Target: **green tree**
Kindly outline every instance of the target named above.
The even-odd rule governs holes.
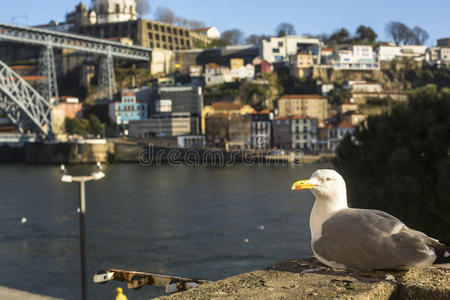
[[[344,28],[342,28],[337,30],[329,37],[327,42],[330,44],[342,44],[348,42],[350,38],[350,34],[348,30]]]
[[[369,26],[360,25],[357,29],[356,32],[356,39],[362,41],[370,42],[374,42],[376,40],[377,36],[377,35],[373,29]]]
[[[93,115],[90,115],[89,118],[89,133],[90,133],[96,136],[103,136],[104,134],[104,126],[100,121],[97,116]]]
[[[448,89],[442,89],[439,93],[435,85],[429,85],[418,89],[411,93],[409,103],[394,107],[390,114],[369,117],[367,124],[357,128],[352,136],[346,136],[339,146],[334,164],[347,181],[349,200],[352,206],[384,210],[402,219],[407,225],[442,239],[448,238],[450,225],[450,129],[450,94]]]

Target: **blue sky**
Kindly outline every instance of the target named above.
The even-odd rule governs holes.
[[[356,0],[249,0],[150,0],[151,12],[144,17],[152,20],[153,13],[158,6],[165,6],[173,10],[176,14],[186,18],[204,21],[208,25],[215,25],[222,31],[234,28],[238,28],[244,31],[247,36],[253,33],[260,34],[273,34],[277,25],[282,22],[288,22],[293,24],[298,34],[307,33],[317,34],[324,33],[330,33],[343,26],[353,32],[359,24],[369,25],[375,30],[381,39],[386,40],[384,29],[385,24],[392,20],[400,21],[411,27],[418,25],[428,31],[430,38],[426,45],[435,44],[437,38],[450,37],[450,0],[380,0],[376,1]],[[46,23],[50,20],[63,21],[65,14],[73,9],[80,0],[1,0],[0,21],[9,23],[13,21],[21,25],[33,25]],[[90,5],[91,0],[81,0],[85,4]]]

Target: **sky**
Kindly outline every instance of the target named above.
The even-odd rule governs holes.
[[[293,24],[298,34],[308,33],[312,34],[331,33],[339,28],[347,28],[352,34],[360,24],[372,27],[378,35],[380,40],[389,40],[384,32],[385,24],[391,21],[399,21],[410,27],[419,26],[425,29],[430,35],[430,39],[426,44],[431,46],[436,44],[436,39],[450,36],[450,0],[380,0],[376,1],[360,0],[237,0],[148,0],[152,10],[144,18],[153,20],[157,6],[164,6],[170,8],[176,15],[205,22],[209,26],[215,26],[221,31],[237,28],[243,31],[246,36],[253,34],[262,34],[273,35],[278,24],[285,22]],[[90,6],[91,0],[0,0],[2,7],[0,11],[0,21],[22,25],[32,25],[47,24],[50,20],[64,21],[65,14],[70,11],[80,2]]]

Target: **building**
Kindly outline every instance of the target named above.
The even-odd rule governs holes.
[[[427,50],[426,59],[430,64],[439,66],[442,65],[449,65],[450,63],[450,48],[440,47],[432,47]]]
[[[62,108],[64,112],[64,114],[66,118],[70,118],[81,117],[82,109],[83,108],[83,104],[78,101],[80,100],[76,97],[66,96],[61,96],[60,98],[59,96],[59,101],[58,105],[55,106],[58,108]]]
[[[182,135],[177,137],[177,141],[178,147],[183,148],[202,148],[206,146],[206,143],[205,136],[201,135]]]
[[[104,39],[124,37],[131,39],[135,45],[157,49],[175,50],[188,49],[192,49],[192,42],[189,29],[161,22],[141,19],[136,20],[120,21],[109,23],[100,23],[83,26],[76,28],[76,32],[86,35]]]
[[[391,61],[396,58],[401,56],[401,47],[399,46],[378,46],[377,49],[377,56],[379,61],[382,62]]]
[[[291,118],[286,116],[278,116],[272,121],[273,135],[273,144],[274,148],[281,149],[290,149],[292,146],[291,122]]]
[[[450,38],[442,38],[437,40],[437,46],[439,47],[450,48]]]
[[[308,151],[313,151],[313,144],[316,144],[317,139],[318,123],[318,118],[311,118],[307,116],[292,116],[291,119],[291,126],[292,144],[291,149],[300,149]]]
[[[252,120],[251,127],[250,146],[254,149],[268,149],[272,146],[271,139],[271,117],[270,119],[271,114],[267,109],[259,112],[254,111],[250,116]]]
[[[401,54],[399,58],[404,59],[409,59],[417,61],[422,61],[426,59],[426,54],[427,46],[423,45],[402,45],[401,48]]]
[[[298,53],[298,54],[290,57],[290,62],[289,66],[290,70],[292,76],[299,78],[303,78],[312,76],[314,63],[314,56],[310,53]]]
[[[174,69],[174,60],[175,56],[173,51],[169,50],[161,49],[153,49],[152,52],[151,57],[152,55],[150,66],[150,71],[152,75],[164,75],[173,73]]]
[[[112,121],[115,125],[118,125],[121,129],[125,129],[131,120],[132,121],[146,119],[148,114],[147,111],[147,104],[143,103],[137,102],[135,93],[126,89],[121,92],[121,102],[113,102],[109,104],[109,116]]]
[[[342,49],[335,52],[335,56],[332,60],[332,65],[333,69],[338,70],[379,70],[379,64],[373,51],[372,46],[364,45],[354,45],[350,46],[347,46]]]
[[[193,48],[203,48],[203,47],[208,45],[209,44],[214,40],[220,39],[221,34],[220,33],[218,29],[214,26],[210,27],[200,28],[192,29],[191,28],[190,33],[192,40],[193,44]]]
[[[202,133],[206,133],[205,128],[206,130],[206,119],[215,115],[222,116],[235,116],[248,115],[254,112],[254,110],[251,106],[247,105],[242,105],[238,103],[216,102],[211,105],[205,106],[201,114],[202,116]]]
[[[356,93],[360,92],[375,93],[379,93],[383,92],[383,87],[378,83],[363,81],[359,81],[353,80],[355,81],[346,81],[344,84],[344,88]]]
[[[321,64],[330,65],[332,64],[332,59],[334,58],[335,54],[335,49],[333,48],[321,48],[320,52],[321,56]]]
[[[238,58],[230,59],[230,68],[223,66],[218,65],[214,63],[207,64],[205,67],[205,85],[213,85],[245,79],[253,79],[255,74],[255,66],[251,64],[244,65],[244,59]]]
[[[295,55],[299,53],[311,53],[315,64],[320,64],[320,42],[318,39],[299,36],[288,35],[283,37],[272,37],[268,40],[261,40],[261,55],[262,59],[266,60],[271,63],[278,62],[285,62],[289,61],[289,57]]]
[[[134,20],[136,20],[137,16],[136,11],[136,0],[92,0],[92,7],[96,17],[96,23],[101,24],[105,23],[124,22]]]
[[[313,152],[323,152],[330,151],[329,138],[329,130],[330,126],[326,124],[323,120],[318,120],[317,132],[317,136],[315,141],[316,142],[312,144],[312,148]]]
[[[338,124],[333,126],[329,126],[328,131],[329,149],[332,151],[336,151],[337,148],[341,140],[348,134],[352,134],[354,130],[354,126],[347,120],[343,120]]]
[[[225,147],[228,151],[236,149],[241,149],[250,148],[251,144],[251,125],[252,121],[249,115],[226,114],[220,113],[221,114],[216,114],[206,117],[205,122],[205,136],[207,145],[217,147]]]
[[[176,51],[176,56],[175,61],[177,70],[183,74],[189,74],[191,65],[204,66],[211,63],[222,66],[229,66],[230,59],[236,58],[240,58],[244,59],[244,65],[252,64],[254,59],[259,56],[260,48],[254,45],[236,45],[234,46],[229,46],[217,48],[203,49],[198,49],[182,50]]]
[[[212,85],[221,84],[225,82],[225,78],[226,76],[230,77],[229,73],[229,69],[226,67],[218,65],[214,63],[210,63],[205,66],[205,85]]]
[[[326,119],[328,115],[328,103],[326,98],[320,95],[301,94],[299,95],[285,95],[281,97],[278,101],[278,115],[283,116],[287,116],[302,115],[320,119]]]
[[[207,37],[208,38],[212,40],[221,38],[221,34],[219,30],[214,26],[210,26],[212,27],[199,28],[191,29],[191,32],[194,32]]]
[[[65,128],[65,122],[67,118],[72,119],[76,117],[81,118],[82,114],[83,104],[79,103],[79,99],[75,97],[65,96],[60,96],[58,104],[53,106],[51,115],[52,115],[53,128],[53,132],[57,140],[66,140],[67,138]]]
[[[191,123],[191,117],[189,113],[171,113],[167,114],[156,114],[147,119],[129,121],[129,136],[135,138],[142,139],[146,139],[154,137],[168,137],[186,135],[192,134]]]

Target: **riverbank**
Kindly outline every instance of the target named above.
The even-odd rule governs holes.
[[[167,163],[177,164],[182,163],[190,166],[207,165],[223,166],[237,163],[241,163],[277,165],[331,162],[335,153],[320,153],[316,155],[305,155],[301,152],[294,152],[283,155],[271,155],[269,151],[248,149],[228,152],[220,148],[201,148],[191,149],[170,147],[145,143],[141,141],[115,139],[113,140],[105,140],[81,141],[58,143],[25,143],[20,147],[16,147],[4,145],[0,147],[0,163],[21,163],[44,164],[76,164],[102,162],[114,163],[119,162],[131,162],[145,165]]]
[[[296,259],[287,261],[270,266],[263,270],[259,270],[238,275],[182,292],[158,298],[162,300],[203,299],[347,299],[450,299],[450,269],[438,268],[431,268],[420,270],[411,270],[407,272],[380,272],[361,273],[346,271],[339,271],[331,269],[319,263],[313,258],[307,259]]]

